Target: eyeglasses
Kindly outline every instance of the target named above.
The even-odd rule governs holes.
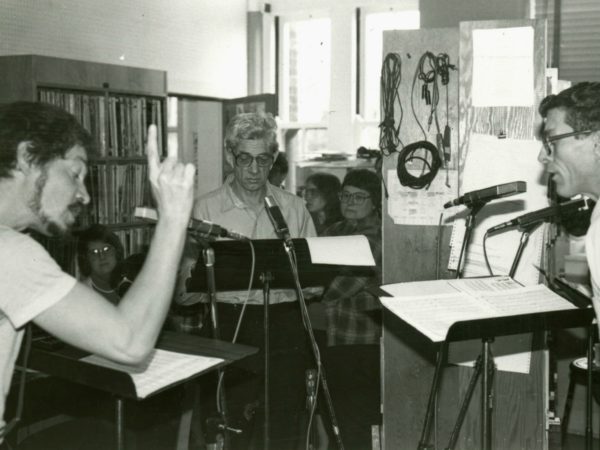
[[[358,193],[351,193],[344,191],[342,191],[339,195],[339,197],[340,201],[344,203],[349,203],[351,199],[356,205],[360,205],[363,204],[366,200],[370,198],[370,195],[357,192]]]
[[[252,165],[253,161],[256,161],[258,167],[268,167],[273,164],[274,160],[273,155],[262,153],[256,156],[254,156],[246,152],[241,152],[234,155],[235,162],[238,167],[248,167]]]
[[[106,245],[101,248],[96,248],[87,250],[90,257],[98,258],[103,255],[108,255],[112,254],[115,250],[113,246],[110,245]]]
[[[548,156],[552,156],[555,151],[553,144],[556,141],[570,137],[587,134],[593,133],[593,130],[586,130],[584,131],[576,131],[552,136],[542,135],[542,142],[545,150]]]

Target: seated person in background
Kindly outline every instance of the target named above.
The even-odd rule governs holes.
[[[343,219],[341,215],[339,195],[341,188],[341,184],[338,178],[332,174],[324,173],[315,173],[306,178],[303,194],[307,208],[311,215],[318,235],[322,235],[323,231],[331,225]]]
[[[118,304],[120,297],[118,290],[122,278],[117,266],[123,261],[124,251],[119,238],[104,225],[96,224],[84,230],[78,234],[77,253],[77,260],[81,276],[81,282],[93,289],[113,304]]]
[[[288,175],[289,167],[286,155],[283,153],[278,152],[275,160],[269,172],[268,179],[269,183],[273,185],[278,187],[283,188],[283,183]]]
[[[322,301],[325,308],[327,324],[327,347],[323,352],[323,362],[328,379],[333,403],[339,422],[341,436],[346,449],[366,449],[371,447],[371,425],[380,424],[380,354],[379,341],[381,334],[381,310],[378,298],[366,290],[381,283],[381,186],[379,178],[375,173],[365,169],[359,169],[348,172],[342,184],[341,198],[341,212],[344,219],[325,230],[324,236],[363,235],[367,238],[377,265],[371,276],[358,276],[342,271],[325,291]]]

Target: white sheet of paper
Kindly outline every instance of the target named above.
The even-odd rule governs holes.
[[[82,361],[104,367],[128,373],[131,377],[135,385],[137,397],[142,399],[155,392],[179,381],[187,379],[199,373],[224,361],[223,359],[212,357],[185,354],[157,349],[155,349],[145,363],[139,366],[129,366],[113,362],[96,355],[92,355],[82,358]]]
[[[546,186],[543,166],[536,160],[541,144],[534,140],[499,139],[493,136],[472,133],[462,178],[461,194],[475,190],[513,181],[524,180],[527,184],[527,192],[489,202],[476,216],[476,226],[471,238],[464,267],[464,277],[485,276],[489,275],[483,256],[483,238],[487,229],[502,222],[512,219],[524,213],[547,207]],[[486,242],[487,252],[494,274],[508,274],[521,237],[521,232],[514,229],[489,236]],[[539,272],[535,266],[539,267],[543,241],[543,227],[539,227],[530,237],[522,256],[514,278],[524,285],[537,284],[539,279]],[[451,256],[450,261],[457,260],[464,235],[462,231],[453,234]]]
[[[444,211],[443,204],[455,198],[457,190],[458,174],[457,170],[450,170],[440,169],[440,170],[428,189],[417,190],[404,186],[399,182],[396,170],[387,170],[387,188],[389,195],[387,203],[388,207],[387,212],[395,224],[412,225],[439,225],[440,214]],[[420,171],[408,170],[414,176],[420,176]],[[450,187],[446,186],[447,181]]]
[[[534,31],[532,26],[523,27],[488,29],[478,29],[473,31],[473,71],[472,102],[473,106],[480,107],[509,106],[532,106],[534,101],[534,65],[533,60],[534,48]]]
[[[360,235],[352,235],[350,236],[320,237],[314,237],[306,238],[311,258],[312,264],[327,264],[357,266],[376,266],[375,261],[370,248],[367,237]]]

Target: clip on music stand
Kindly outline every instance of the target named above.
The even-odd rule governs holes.
[[[265,369],[264,389],[265,413],[264,421],[265,433],[265,447],[268,449],[270,420],[269,413],[269,302],[270,290],[274,288],[296,289],[295,280],[290,271],[288,258],[281,239],[251,240],[255,250],[255,263],[252,289],[259,289],[263,290],[264,306],[264,319],[265,341],[264,347]],[[222,291],[247,289],[252,263],[252,251],[247,241],[224,241],[211,242],[215,255],[215,285]],[[301,287],[310,287],[327,286],[338,273],[341,266],[349,270],[348,266],[313,264],[307,242],[303,239],[292,239],[295,251]],[[187,286],[189,292],[208,292],[204,265],[199,262],[193,270]],[[358,275],[364,275],[373,269],[369,267],[356,266],[352,268],[352,272]],[[332,420],[335,434],[339,434],[335,420]],[[329,412],[333,415],[333,409],[329,401]],[[327,390],[326,383],[322,383],[324,392]]]

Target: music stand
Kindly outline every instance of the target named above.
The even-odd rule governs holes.
[[[491,415],[491,405],[488,397],[491,391],[492,381],[491,377],[492,373],[490,361],[489,344],[496,337],[538,331],[546,331],[552,329],[582,326],[589,326],[594,317],[594,310],[588,309],[572,309],[556,311],[549,311],[455,322],[449,329],[444,340],[433,340],[403,319],[398,313],[392,313],[409,328],[417,331],[434,344],[439,345],[439,349],[424,422],[417,448],[421,450],[428,450],[432,448],[428,440],[434,407],[434,400],[439,390],[441,375],[446,358],[449,343],[473,339],[478,339],[482,341],[482,351],[475,365],[475,370],[464,398],[453,430],[446,449],[453,449],[456,444],[462,423],[479,376],[482,375],[481,448],[487,450],[491,449],[492,442]]]
[[[255,260],[252,289],[262,289],[264,301],[264,318],[265,340],[264,348],[265,366],[264,394],[265,408],[265,447],[268,448],[270,419],[269,418],[269,341],[268,337],[269,323],[269,293],[272,288],[296,289],[296,284],[289,267],[288,256],[280,239],[251,240],[255,251]],[[252,265],[252,249],[247,241],[217,241],[211,244],[215,254],[215,284],[218,290],[222,291],[247,289]],[[291,239],[295,250],[300,282],[302,288],[328,286],[342,267],[356,276],[371,274],[373,267],[355,266],[343,266],[312,263],[309,247],[305,239]],[[188,281],[187,290],[193,292],[207,292],[205,268],[202,261],[198,261]],[[322,383],[325,392],[327,383]],[[333,408],[329,405],[331,414]],[[336,429],[335,421],[332,420]]]

